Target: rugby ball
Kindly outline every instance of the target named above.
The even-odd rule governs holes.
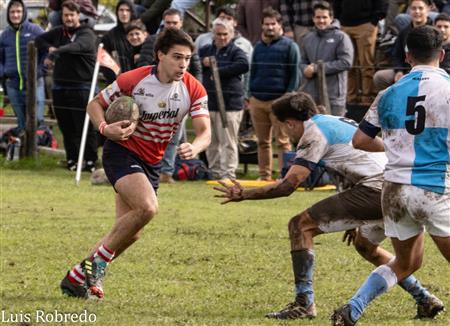
[[[107,109],[105,113],[105,119],[106,123],[110,124],[116,122],[125,120],[129,120],[131,124],[139,119],[139,107],[131,97],[125,96],[121,96],[112,102]]]

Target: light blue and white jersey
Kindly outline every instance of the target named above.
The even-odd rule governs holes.
[[[371,188],[381,190],[383,179],[383,171],[387,160],[384,153],[371,153],[355,149],[352,145],[352,138],[357,129],[357,124],[352,120],[346,118],[327,115],[317,114],[310,119],[304,122],[304,133],[299,142],[297,147],[297,151],[294,164],[305,166],[312,171],[317,165],[322,166],[333,173],[337,173],[342,176],[348,181],[350,185],[361,184]]]
[[[427,190],[442,194],[450,192],[450,77],[444,70],[428,66],[415,66],[409,73],[379,95],[364,118],[366,127],[363,122],[359,127],[364,131],[370,129],[370,125],[381,128],[384,145],[388,161],[384,175],[385,180],[397,183],[413,185]]]

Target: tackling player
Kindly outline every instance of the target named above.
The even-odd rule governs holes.
[[[61,283],[62,292],[70,296],[104,298],[102,282],[107,264],[137,240],[144,226],[156,215],[158,208],[156,193],[158,187],[160,163],[166,147],[185,116],[189,114],[192,118],[196,136],[192,143],[184,143],[179,146],[178,153],[182,159],[191,159],[206,148],[210,141],[210,124],[207,106],[207,97],[205,89],[193,76],[186,72],[195,45],[187,34],[179,30],[167,29],[158,36],[155,45],[155,50],[158,66],[145,66],[122,74],[110,85],[96,96],[88,105],[87,110],[93,123],[107,139],[103,149],[103,163],[106,175],[116,191],[116,221],[110,233],[97,243],[90,256],[70,270]],[[122,95],[131,96],[140,108],[140,116],[135,131],[128,121],[121,121],[110,124],[105,123],[104,112],[110,103]]]
[[[444,55],[442,48],[442,35],[435,27],[423,26],[412,29],[407,38],[407,49],[406,58],[413,68],[411,72],[378,96],[366,115],[353,139],[354,146],[369,151],[385,151],[389,162],[386,166],[382,195],[382,204],[386,236],[390,236],[396,254],[395,259],[376,268],[348,303],[335,311],[332,317],[332,324],[339,326],[355,325],[370,302],[419,269],[422,263],[424,247],[424,230],[426,229],[444,257],[450,262],[450,77],[438,66]],[[381,129],[383,140],[375,137]]]
[[[296,296],[295,300],[280,311],[267,314],[268,318],[286,319],[313,318],[317,315],[314,302],[313,279],[314,261],[313,238],[320,234],[347,230],[362,226],[355,241],[355,246],[364,258],[376,265],[386,263],[393,258],[391,254],[378,246],[384,237],[384,232],[375,231],[377,227],[369,224],[382,222],[381,201],[382,174],[387,159],[383,153],[369,153],[354,149],[351,143],[352,137],[357,129],[356,122],[344,118],[318,114],[316,105],[308,94],[301,92],[287,94],[272,104],[272,112],[282,124],[293,142],[298,142],[296,156],[293,164],[284,178],[274,183],[258,188],[244,189],[236,180],[231,187],[220,181],[222,187],[214,188],[224,194],[215,196],[226,198],[223,203],[247,200],[276,198],[290,195],[307,178],[317,165],[323,166],[330,172],[338,174],[349,182],[351,188],[319,202],[291,219],[288,226],[291,245],[291,255],[294,274]],[[418,317],[430,317],[436,308],[443,309],[442,302],[427,291],[414,277],[410,276],[399,284],[414,297],[418,306]]]

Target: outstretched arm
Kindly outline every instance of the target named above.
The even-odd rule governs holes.
[[[221,187],[214,187],[214,189],[222,193],[214,197],[225,198],[222,204],[225,204],[229,202],[238,202],[244,200],[268,199],[287,196],[294,192],[301,182],[302,182],[308,177],[311,172],[310,170],[303,166],[297,165],[292,165],[287,174],[283,179],[271,184],[256,188],[244,189],[239,182],[232,180],[233,185],[229,186],[220,180]]]

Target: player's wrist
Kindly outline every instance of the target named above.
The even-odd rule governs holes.
[[[102,121],[98,126],[98,129],[101,135],[105,135],[104,134],[105,129],[108,125],[106,121]]]

